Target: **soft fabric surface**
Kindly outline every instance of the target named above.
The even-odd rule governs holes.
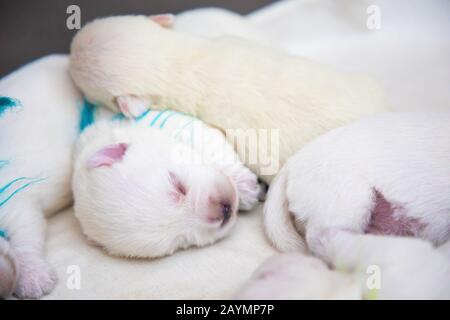
[[[208,299],[226,298],[233,294],[244,281],[248,279],[257,265],[275,251],[267,245],[262,232],[259,210],[250,214],[242,215],[231,236],[224,240],[210,247],[181,251],[169,257],[153,260],[132,260],[108,256],[102,250],[87,243],[71,210],[68,210],[53,217],[49,226],[48,256],[50,262],[56,269],[60,280],[55,291],[45,298],[52,299]],[[74,266],[79,266],[81,273],[81,290],[72,290],[66,285]]]
[[[292,53],[299,54],[330,65],[342,70],[369,73],[380,81],[385,91],[393,110],[403,111],[450,110],[450,39],[449,35],[450,25],[450,2],[446,0],[297,0],[295,1],[283,1],[258,11],[249,16],[250,21],[260,27],[262,31],[270,37],[274,44]],[[380,10],[381,22],[379,30],[369,30],[366,26],[366,20],[370,15],[365,12],[370,5],[377,5]]]
[[[303,55],[318,61],[330,64],[339,69],[370,73],[379,79],[394,110],[450,110],[450,39],[447,34],[450,29],[450,3],[446,0],[385,0],[375,1],[353,0],[299,0],[295,1],[282,1],[251,14],[247,19],[268,36],[272,43],[290,52]],[[228,298],[239,288],[263,260],[275,253],[263,236],[260,207],[252,213],[242,214],[234,231],[230,237],[210,247],[179,252],[172,256],[156,260],[130,260],[110,257],[99,248],[89,245],[83,236],[71,209],[50,218],[47,249],[49,262],[56,268],[60,280],[53,293],[44,298],[51,299],[110,299],[203,299]],[[368,30],[366,26],[366,8],[372,4],[377,4],[381,10],[381,30]],[[81,290],[68,289],[67,283],[73,267],[78,266],[81,272]]]

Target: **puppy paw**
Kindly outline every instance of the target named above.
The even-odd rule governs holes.
[[[57,278],[56,274],[44,260],[39,258],[40,259],[30,259],[25,262],[19,270],[19,276],[14,294],[20,298],[24,298],[37,299],[51,292],[57,282]]]
[[[258,202],[261,195],[261,191],[262,189],[259,183],[256,175],[246,168],[246,170],[241,170],[234,178],[236,185],[238,193],[239,201],[239,209],[244,211],[248,211],[252,209]]]
[[[14,290],[17,279],[16,265],[15,260],[10,250],[8,242],[0,237],[0,299],[6,298],[11,296]]]

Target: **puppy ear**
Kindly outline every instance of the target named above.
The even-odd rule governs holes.
[[[172,189],[170,193],[171,198],[177,203],[181,201],[186,195],[187,193],[187,189],[185,185],[175,173],[171,172],[169,172],[169,180],[173,188]]]
[[[87,160],[87,167],[90,169],[105,166],[110,166],[117,162],[122,160],[125,154],[129,144],[123,143],[118,144],[110,145],[103,148],[98,151]]]
[[[130,95],[123,95],[116,98],[116,103],[123,114],[124,115],[129,118],[134,118],[138,117],[148,110],[150,104],[148,100],[141,97]]]
[[[167,28],[172,28],[174,23],[174,20],[175,18],[173,14],[160,14],[156,15],[151,15],[150,18],[153,21],[158,24],[162,27]]]

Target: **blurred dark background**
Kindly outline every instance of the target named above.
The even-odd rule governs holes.
[[[36,58],[52,53],[68,53],[70,42],[76,30],[68,30],[66,26],[66,20],[69,15],[66,12],[68,6],[74,4],[79,6],[81,10],[81,21],[82,25],[97,17],[122,14],[140,14],[177,13],[187,10],[202,7],[222,7],[245,15],[274,1],[267,0],[211,0],[207,1],[195,0],[185,0],[181,1],[169,0],[0,0],[0,78],[22,65]]]

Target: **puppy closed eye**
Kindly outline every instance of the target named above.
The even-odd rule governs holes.
[[[171,172],[169,172],[169,178],[172,188],[171,192],[170,190],[170,195],[175,202],[179,202],[182,201],[187,194],[188,191],[185,185],[175,173]]]

